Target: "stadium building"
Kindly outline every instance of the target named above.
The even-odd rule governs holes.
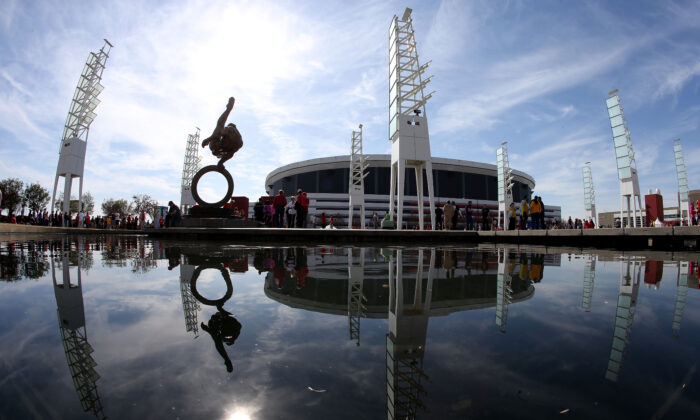
[[[325,213],[328,221],[332,215],[338,228],[347,226],[349,198],[350,156],[345,155],[301,161],[280,167],[268,174],[265,184],[267,195],[274,196],[281,188],[287,196],[295,195],[299,188],[306,192],[310,201],[309,214],[309,226],[319,226],[321,214]],[[446,201],[455,201],[462,210],[468,201],[472,201],[475,224],[480,222],[482,208],[489,208],[491,218],[495,218],[498,210],[497,171],[496,165],[469,161],[432,157],[433,176],[436,206],[443,206]],[[371,154],[366,156],[369,165],[364,183],[365,203],[365,215],[368,221],[368,227],[372,227],[371,218],[375,211],[381,219],[389,209],[390,154]],[[408,167],[405,174],[404,228],[413,228],[418,222],[415,171]],[[522,198],[531,199],[535,183],[534,178],[524,172],[513,170],[514,181],[513,198],[517,205]],[[544,197],[544,207],[546,220],[561,219],[560,207],[549,205]],[[426,224],[430,224],[428,214],[429,205],[425,196]],[[356,210],[354,225],[359,225],[359,216]],[[464,222],[461,218],[458,223],[458,228],[464,228]],[[427,191],[427,181],[425,175],[423,191]]]

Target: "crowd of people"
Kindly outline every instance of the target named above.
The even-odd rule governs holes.
[[[298,189],[296,195],[288,198],[281,188],[274,197],[266,198],[257,202],[253,208],[255,220],[269,227],[280,228],[306,228],[307,224],[309,208],[309,200],[306,193],[302,189]]]
[[[142,214],[140,223],[137,216],[127,215],[125,219],[120,217],[118,212],[113,213],[106,216],[92,216],[89,212],[63,213],[59,211],[49,212],[45,209],[39,212],[31,211],[25,213],[24,208],[19,215],[0,216],[0,222],[29,225],[42,226],[105,229],[128,229],[133,230],[145,228],[145,215]]]

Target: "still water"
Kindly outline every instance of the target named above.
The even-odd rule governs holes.
[[[611,251],[573,254],[565,250],[519,247],[406,248],[246,247],[217,242],[176,242],[137,237],[10,238],[0,236],[0,418],[221,418],[225,419],[496,418],[700,418],[700,293],[697,274],[700,254],[648,254],[644,256]]]

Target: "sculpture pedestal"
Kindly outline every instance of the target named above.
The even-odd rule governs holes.
[[[233,217],[233,209],[223,208],[218,207],[214,208],[208,207],[191,207],[189,213],[189,217],[194,218],[226,218]]]

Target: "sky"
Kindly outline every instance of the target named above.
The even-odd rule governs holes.
[[[433,156],[496,164],[496,149],[507,140],[511,167],[530,174],[545,205],[560,205],[563,218],[584,216],[582,166],[590,160],[598,212],[619,210],[619,189],[612,137],[605,105],[609,90],[619,89],[636,156],[641,191],[660,188],[666,207],[677,204],[677,182],[672,139],[681,138],[691,190],[700,188],[700,3],[695,1],[426,1],[410,3],[390,1],[108,1],[104,2],[2,0],[0,6],[0,179],[16,178],[52,189],[66,114],[86,58],[109,40],[114,46],[107,61],[96,119],[90,127],[83,189],[93,195],[97,210],[104,199],[130,199],[135,194],[148,194],[162,204],[179,199],[187,136],[200,127],[202,139],[210,135],[230,95],[237,99],[229,119],[241,131],[245,146],[226,164],[235,181],[234,195],[262,196],[266,175],[279,166],[306,159],[349,154],[352,131],[362,124],[364,153],[390,153],[388,134],[388,30],[392,17],[411,7],[420,63],[432,61],[426,73],[434,76],[428,90],[436,90],[426,107]],[[199,188],[204,199],[218,201],[226,188],[213,174]],[[203,166],[217,162],[208,149],[199,149]]]

